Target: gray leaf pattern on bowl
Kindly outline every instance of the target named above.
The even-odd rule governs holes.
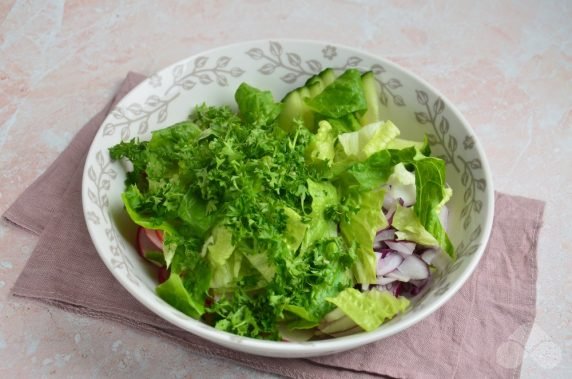
[[[88,198],[98,211],[99,215],[93,211],[88,212],[87,220],[97,225],[102,221],[105,225],[105,233],[110,251],[113,257],[111,263],[114,269],[123,271],[128,279],[138,287],[141,280],[133,269],[133,264],[126,256],[124,252],[124,247],[119,236],[116,228],[112,227],[108,212],[109,206],[109,199],[106,191],[110,189],[111,180],[116,179],[118,175],[116,171],[110,167],[111,163],[108,152],[97,151],[96,156],[96,163],[89,166],[87,170],[90,185],[87,190]]]
[[[233,59],[225,55],[216,58],[201,56],[174,66],[169,75],[162,76],[155,74],[144,82],[152,88],[166,88],[162,97],[152,94],[142,103],[132,103],[125,107],[116,106],[100,132],[104,137],[119,136],[123,141],[148,132],[150,123],[160,124],[167,119],[169,108],[182,91],[191,91],[200,86],[217,85],[223,87],[228,86],[230,78],[237,78],[248,72],[256,71],[263,75],[278,75],[281,81],[290,84],[318,73],[324,68],[318,60],[295,51],[287,51],[280,42],[270,41],[266,50],[257,45],[243,52],[252,60],[261,61],[259,65],[230,66]],[[457,244],[457,252],[459,259],[434,280],[432,296],[440,296],[448,290],[450,284],[445,278],[461,267],[463,262],[479,249],[478,240],[482,231],[481,225],[475,225],[474,215],[481,212],[483,204],[479,198],[485,191],[488,182],[479,173],[483,165],[478,158],[468,159],[458,151],[462,148],[466,153],[474,148],[474,138],[469,135],[459,138],[451,133],[449,120],[446,116],[446,105],[442,98],[433,99],[422,89],[406,87],[399,79],[388,77],[388,69],[377,63],[368,66],[361,66],[365,59],[354,54],[342,58],[336,47],[329,45],[319,46],[318,55],[332,63],[329,67],[340,70],[352,67],[373,70],[381,89],[380,101],[386,106],[406,106],[403,94],[413,94],[421,108],[414,111],[414,118],[426,132],[430,145],[439,148],[443,153],[439,155],[449,167],[461,175],[464,205],[461,211],[462,226],[464,230],[472,230],[469,237]],[[87,168],[89,180],[88,197],[94,207],[86,212],[87,221],[95,225],[105,225],[109,231],[108,241],[113,257],[113,267],[124,272],[131,282],[139,284],[131,262],[125,255],[125,251],[108,215],[109,200],[105,194],[111,180],[117,175],[110,167],[108,151],[97,151],[96,162]],[[418,311],[426,305],[421,300],[414,312]]]

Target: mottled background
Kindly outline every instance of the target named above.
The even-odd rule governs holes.
[[[310,1],[69,1],[24,1],[0,0],[0,213],[50,164],[80,127],[105,104],[129,70],[149,74],[170,63],[206,49],[244,40],[285,37],[325,40],[356,47],[391,59],[421,76],[452,100],[469,120],[488,154],[497,190],[542,199],[548,203],[539,248],[538,315],[532,334],[526,346],[522,378],[567,377],[572,371],[572,237],[570,226],[572,209],[572,1]],[[253,372],[226,361],[194,355],[175,344],[107,322],[74,316],[56,309],[9,297],[10,289],[34,247],[35,237],[3,222],[0,226],[0,377],[107,377],[253,377]],[[499,348],[498,362],[503,365],[505,352],[519,343],[507,341],[509,345]]]

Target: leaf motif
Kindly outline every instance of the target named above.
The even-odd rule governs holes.
[[[457,141],[455,137],[451,135],[450,134],[448,141],[448,148],[450,152],[450,153],[454,153],[456,151],[457,147]]]
[[[129,127],[127,126],[126,126],[121,129],[121,140],[126,141],[129,139],[130,135]]]
[[[462,175],[461,178],[461,182],[463,186],[466,186],[467,184],[469,179],[469,175],[467,170],[465,170]]]
[[[469,214],[469,216],[466,217],[463,222],[463,228],[466,230],[469,226],[471,223],[472,219]]]
[[[470,200],[473,193],[472,186],[468,186],[465,190],[464,197],[464,201],[467,202]]]
[[[106,173],[113,179],[115,179],[117,176],[117,172],[115,170],[111,169],[109,169]]]
[[[388,106],[388,98],[387,93],[383,90],[383,86],[382,88],[382,91],[380,93],[380,101],[384,106]]]
[[[311,71],[317,73],[321,71],[322,70],[322,66],[320,62],[316,60],[307,60],[306,63]]]
[[[287,83],[294,83],[297,79],[298,77],[299,76],[293,73],[289,73],[281,77],[281,80]]]
[[[167,118],[167,111],[166,107],[163,107],[158,114],[157,118],[157,122],[161,123],[162,122]]]
[[[147,132],[148,128],[148,124],[147,120],[143,120],[139,125],[137,133],[139,134],[143,134]]]
[[[482,201],[478,200],[474,202],[474,207],[477,212],[480,213],[480,212],[482,208]]]
[[[374,64],[371,68],[371,69],[375,75],[379,75],[385,72],[385,71],[384,67],[378,64]]]
[[[462,218],[463,218],[468,215],[472,207],[471,208],[471,204],[468,204],[463,207],[463,208],[460,215],[461,217]]]
[[[449,289],[449,285],[450,285],[448,282],[440,288],[434,293],[437,295],[443,295]]]
[[[101,185],[103,189],[108,190],[110,189],[110,181],[108,179],[104,179],[103,181],[102,179]]]
[[[348,58],[346,65],[349,67],[356,67],[361,63],[362,59],[360,57],[354,56],[352,56]]]
[[[231,60],[231,58],[227,56],[223,56],[217,59],[216,66],[218,68],[223,68],[227,66]]]
[[[204,73],[206,74],[202,74],[198,77],[201,84],[205,84],[205,85],[209,84],[213,81],[209,74]]]
[[[94,166],[90,166],[88,170],[88,176],[91,181],[94,182],[96,181],[96,176],[95,171],[93,167]]]
[[[98,216],[93,211],[89,211],[86,213],[86,217],[88,221],[90,221],[95,224],[98,225],[100,224],[100,220]]]
[[[429,100],[428,97],[427,93],[421,90],[416,90],[417,100],[419,104],[423,105],[427,105]]]
[[[96,161],[100,167],[103,167],[104,163],[104,159],[103,155],[101,151],[98,151],[96,154]]]
[[[124,119],[125,117],[122,109],[120,108],[116,108],[115,110],[111,112],[112,117],[114,117],[116,119]]]
[[[475,229],[471,234],[470,237],[470,241],[473,241],[477,239],[480,235],[482,230],[481,229],[481,225],[478,225]]]
[[[104,208],[108,208],[109,206],[109,199],[107,195],[103,195],[102,198],[102,207]]]
[[[301,59],[299,55],[295,53],[287,53],[288,62],[293,66],[299,67],[301,63]]]
[[[182,84],[182,88],[185,90],[191,90],[196,84],[196,82],[190,79],[186,79]]]
[[[439,144],[439,141],[437,137],[433,134],[427,133],[426,135],[429,143],[430,145],[434,145]]]
[[[476,158],[469,162],[469,164],[472,169],[478,169],[482,168],[482,164],[480,160],[481,159]]]
[[[230,70],[231,77],[240,77],[244,72],[245,71],[238,67],[235,67]]]
[[[479,190],[484,191],[486,187],[486,183],[485,179],[477,179],[479,180],[475,180],[477,187]]]
[[[385,84],[391,89],[396,89],[402,86],[401,82],[398,79],[392,78]]]
[[[127,109],[132,113],[135,115],[139,115],[141,114],[143,110],[141,105],[137,103],[132,103],[134,104],[129,105]]]
[[[245,53],[253,59],[258,60],[263,58],[264,54],[262,50],[258,48],[253,48],[249,50]]]
[[[444,135],[448,133],[450,127],[448,119],[444,117],[442,117],[440,122],[439,125],[439,129],[442,135]]]
[[[156,95],[152,95],[148,97],[145,103],[149,106],[152,107],[156,107],[161,102],[159,97]]]
[[[445,108],[445,105],[442,99],[440,98],[439,98],[434,102],[433,106],[433,110],[436,116],[441,113],[442,113]]]
[[[270,44],[270,50],[271,54],[277,57],[280,57],[282,53],[282,47],[280,43],[273,41],[271,41]]]
[[[197,68],[201,68],[205,66],[208,60],[208,57],[200,56],[202,57],[198,57],[194,62],[194,66]]]
[[[97,197],[94,192],[90,189],[88,189],[88,197],[90,200],[91,201],[99,207],[99,204],[97,200]]]
[[[417,121],[422,124],[425,124],[430,121],[428,114],[425,112],[415,112],[415,116]]]
[[[398,106],[404,106],[406,105],[404,100],[402,96],[398,95],[395,95],[393,98],[394,104]]]
[[[273,73],[276,67],[274,64],[270,63],[267,63],[262,66],[262,67],[258,69],[259,72],[265,75],[269,75]]]
[[[113,134],[115,129],[113,124],[109,123],[108,123],[104,125],[103,130],[103,135],[105,136],[109,136]]]
[[[228,81],[226,77],[222,75],[217,75],[217,82],[219,86],[228,86]]]
[[[179,79],[182,76],[183,72],[183,66],[184,65],[180,64],[176,66],[175,66],[172,71],[173,76],[175,80]]]
[[[480,246],[477,244],[473,244],[475,245],[471,245],[467,250],[465,254],[465,256],[470,256],[474,254],[478,248]]]

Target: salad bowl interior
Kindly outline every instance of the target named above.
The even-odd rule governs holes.
[[[450,101],[423,80],[385,59],[346,47],[324,42],[289,40],[264,40],[243,43],[219,48],[186,58],[152,75],[124,97],[106,118],[94,139],[88,154],[84,170],[82,193],[84,214],[90,235],[101,258],[114,276],[136,299],[165,320],[187,331],[225,347],[254,354],[278,357],[306,357],[330,354],[347,350],[385,338],[403,330],[422,320],[440,307],[458,291],[474,270],[484,252],[492,226],[494,195],[489,167],[483,150],[468,123]],[[134,138],[149,139],[152,132],[186,119],[193,109],[200,104],[235,106],[234,92],[243,81],[260,89],[270,90],[277,100],[328,66],[339,72],[349,68],[373,72],[380,88],[381,115],[399,127],[403,138],[420,141],[427,137],[433,154],[445,160],[447,182],[454,192],[448,206],[448,234],[459,258],[434,276],[428,289],[412,300],[410,309],[372,331],[339,338],[304,342],[265,341],[238,336],[215,329],[180,312],[161,299],[155,292],[157,281],[155,270],[139,256],[134,245],[137,228],[125,211],[121,196],[128,166],[110,158],[109,147]]]

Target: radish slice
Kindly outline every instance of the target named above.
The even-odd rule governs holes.
[[[412,255],[414,250],[415,250],[416,244],[413,242],[407,242],[385,241],[388,247],[400,253],[407,255]]]
[[[159,230],[155,230],[155,232],[158,238],[161,243],[162,245],[164,240],[164,235],[163,231]]]
[[[162,237],[160,238],[156,230],[150,229],[146,229],[145,227],[145,233],[147,236],[153,243],[158,249],[163,250],[163,246]]]
[[[170,275],[170,271],[164,267],[160,267],[159,269],[158,267],[157,278],[160,284],[164,282],[168,279]]]
[[[397,271],[410,278],[415,280],[422,279],[426,279],[429,275],[429,270],[427,264],[421,259],[415,255],[411,255],[404,259],[397,269]]]
[[[137,231],[136,246],[138,253],[141,257],[145,258],[145,252],[152,250],[157,250],[157,246],[148,236],[148,234],[144,228],[140,227]]]
[[[389,253],[379,261],[376,272],[378,276],[382,276],[387,274],[393,271],[401,265],[404,259],[399,254],[393,253]]]

